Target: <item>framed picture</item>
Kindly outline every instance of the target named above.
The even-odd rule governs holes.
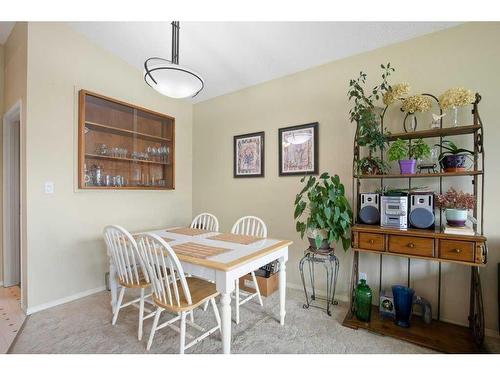
[[[312,174],[318,174],[318,122],[283,128],[279,128],[279,176]]]
[[[258,132],[247,134],[234,136],[233,174],[235,178],[246,177],[264,177],[264,132]]]

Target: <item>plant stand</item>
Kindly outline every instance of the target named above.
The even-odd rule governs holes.
[[[337,259],[332,248],[325,251],[319,251],[311,247],[305,250],[304,255],[299,263],[299,267],[306,300],[306,302],[302,307],[307,310],[310,306],[326,310],[321,306],[313,305],[311,301],[320,300],[324,300],[327,302],[326,309],[327,314],[331,316],[330,306],[339,304],[335,299],[335,295],[339,265],[338,257]],[[315,285],[315,264],[319,263],[324,266],[326,273],[326,286],[327,284],[326,298],[316,296]],[[304,273],[304,267],[306,264],[309,269],[309,274],[312,292],[312,294],[308,293]],[[309,295],[311,300],[309,300]]]

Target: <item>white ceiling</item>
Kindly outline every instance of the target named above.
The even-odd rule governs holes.
[[[339,59],[456,25],[458,23],[442,22],[181,22],[180,39],[180,64],[198,72],[205,79],[205,88],[193,101],[198,102],[283,76]],[[142,76],[143,64],[146,58],[156,56],[170,59],[171,37],[171,26],[169,22],[70,22],[69,25],[102,47],[118,56],[138,69],[138,74]],[[6,41],[12,27],[12,22],[0,22],[0,44]]]

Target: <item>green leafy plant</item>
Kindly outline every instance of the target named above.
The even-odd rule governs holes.
[[[407,141],[398,138],[395,142],[393,142],[388,150],[388,157],[390,161],[395,161],[413,159],[421,159],[430,156],[431,150],[429,146],[422,139],[418,139],[411,144]]]
[[[412,159],[416,159],[416,160],[425,158],[430,156],[431,155],[431,151],[430,146],[423,141],[421,138],[416,140],[410,145],[409,146],[409,158]]]
[[[451,155],[456,155],[463,154],[467,156],[471,161],[472,159],[472,155],[474,155],[473,151],[471,151],[467,149],[462,148],[458,148],[455,143],[450,140],[443,140],[442,142],[442,147],[445,151],[441,152],[438,158],[439,162],[441,162],[446,156]],[[441,146],[440,144],[435,144],[435,146]]]
[[[357,174],[373,174],[375,175],[388,173],[387,172],[389,168],[386,162],[381,159],[382,158],[376,157],[365,157],[357,160]]]
[[[348,96],[349,100],[354,102],[354,106],[349,110],[350,121],[357,124],[358,142],[359,146],[367,146],[369,150],[369,154],[368,159],[373,159],[372,154],[378,150],[385,150],[387,143],[387,137],[381,129],[380,123],[381,117],[375,104],[378,100],[384,96],[391,88],[388,82],[388,78],[395,69],[388,63],[387,65],[381,64],[382,74],[382,82],[374,87],[370,90],[365,89],[367,74],[361,71],[359,75],[356,79],[351,79],[349,83]]]
[[[350,227],[352,223],[352,211],[348,201],[345,195],[345,189],[338,175],[332,176],[325,172],[318,179],[312,175],[305,181],[306,175],[300,181],[305,184],[301,191],[297,194],[294,205],[295,206],[294,217],[296,221],[296,229],[300,234],[302,239],[307,230],[309,232],[322,230],[326,231],[326,238],[318,233],[315,236],[315,244],[318,249],[321,245],[322,241],[325,239],[330,243],[341,241],[345,251],[350,247]]]
[[[409,147],[408,142],[399,138],[394,142],[392,143],[388,150],[388,157],[389,161],[397,161],[406,159],[408,156],[409,151]]]

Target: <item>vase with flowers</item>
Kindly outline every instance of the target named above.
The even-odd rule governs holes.
[[[406,132],[408,132],[408,129],[405,123],[409,122],[409,128],[411,131],[415,131],[417,127],[417,120],[415,114],[417,112],[426,112],[430,110],[432,106],[432,101],[429,96],[421,95],[414,95],[403,99],[403,104],[400,110],[407,113],[404,119],[403,125]]]
[[[439,97],[439,103],[442,110],[445,111],[451,110],[451,116],[450,116],[453,127],[459,126],[459,108],[463,108],[466,106],[475,102],[475,94],[470,90],[463,88],[451,88],[446,91],[441,95]]]
[[[445,210],[445,215],[448,225],[454,227],[464,227],[468,218],[468,211],[473,209],[475,205],[476,199],[473,195],[462,191],[458,191],[451,187],[445,194],[438,194],[436,197],[436,204],[438,208]]]

